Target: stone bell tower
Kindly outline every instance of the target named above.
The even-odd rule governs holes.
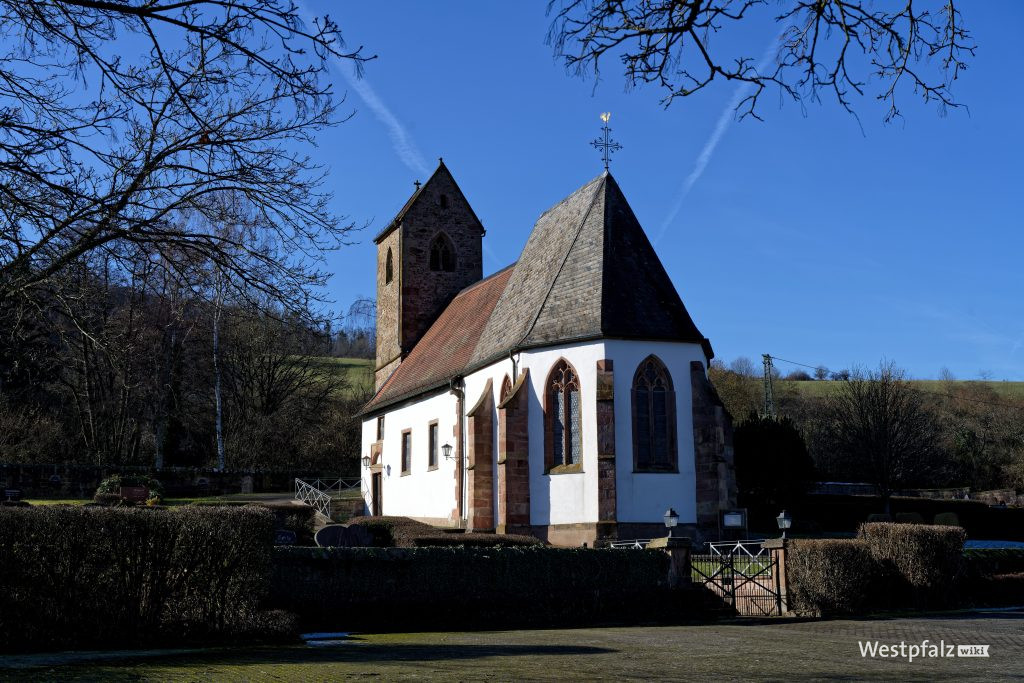
[[[398,214],[374,240],[377,245],[377,324],[375,378],[375,389],[379,389],[459,291],[482,278],[482,240],[485,230],[443,161],[440,160],[437,168],[428,180],[417,188]]]

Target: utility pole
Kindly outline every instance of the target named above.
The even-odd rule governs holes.
[[[763,354],[764,376],[764,416],[774,417],[776,415],[773,395],[772,376],[772,357],[768,354]]]

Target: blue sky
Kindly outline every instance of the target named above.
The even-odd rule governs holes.
[[[613,136],[625,146],[613,159],[612,169],[695,321],[723,360],[765,353],[834,369],[891,360],[918,378],[936,377],[943,366],[965,380],[987,371],[996,379],[1024,380],[1024,213],[1021,208],[1024,93],[1017,85],[1023,65],[1017,34],[1024,20],[1024,4],[1010,1],[968,4],[962,11],[979,49],[953,92],[971,108],[942,115],[907,93],[902,102],[905,120],[884,124],[885,107],[870,96],[857,100],[860,122],[829,101],[800,108],[769,94],[761,111],[766,121],[735,122],[728,111],[737,89],[727,83],[663,109],[656,88],[626,89],[620,71],[609,61],[598,84],[569,76],[544,41],[549,23],[543,2],[498,3],[394,1],[390,4],[309,2],[311,11],[332,14],[349,44],[377,55],[358,82],[345,64],[330,73],[352,119],[321,135],[311,157],[329,167],[336,211],[367,227],[357,243],[329,256],[329,296],[341,311],[358,295],[374,296],[375,251],[372,239],[443,156],[485,226],[485,275],[515,261],[539,213],[602,171],[599,154],[587,143],[599,134],[599,112],[612,111]],[[752,23],[731,45],[759,58],[770,45],[776,30],[768,23]]]

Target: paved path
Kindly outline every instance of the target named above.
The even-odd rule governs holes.
[[[225,649],[204,652],[184,651],[151,656],[71,663],[69,657],[0,658],[0,680],[221,681],[317,681],[357,679],[394,680],[764,680],[933,680],[945,677],[959,681],[1024,680],[1024,612],[997,612],[933,617],[705,625],[461,633],[390,634],[356,636],[342,646],[317,648],[305,646]],[[889,644],[919,645],[923,640],[953,644],[988,644],[991,656],[987,659],[874,659],[861,657],[858,641],[877,641]]]

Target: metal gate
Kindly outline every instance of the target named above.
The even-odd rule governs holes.
[[[694,583],[701,583],[740,615],[749,616],[777,616],[782,614],[782,602],[777,559],[761,546],[761,541],[739,541],[737,542],[709,543],[707,554],[691,554],[691,575]]]

